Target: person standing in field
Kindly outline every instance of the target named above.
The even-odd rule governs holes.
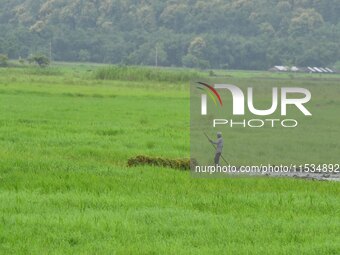
[[[209,140],[211,143],[216,145],[216,150],[214,160],[215,165],[219,165],[219,162],[221,155],[223,147],[223,141],[222,134],[221,132],[217,132],[217,140],[216,142],[210,139]]]

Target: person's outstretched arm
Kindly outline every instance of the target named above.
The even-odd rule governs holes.
[[[218,143],[218,141],[216,141],[216,142],[210,139],[208,140],[213,144],[217,145]]]

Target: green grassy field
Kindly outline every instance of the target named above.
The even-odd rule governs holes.
[[[289,179],[251,178],[193,179],[188,172],[150,166],[126,168],[127,158],[141,154],[174,158],[189,158],[189,82],[176,82],[176,69],[163,76],[151,76],[150,80],[121,75],[118,80],[113,77],[108,80],[96,79],[97,66],[85,65],[59,65],[43,70],[32,68],[0,68],[0,254],[336,254],[340,254],[340,183]],[[339,76],[319,76],[276,74],[261,72],[219,72],[234,80],[271,79],[277,81],[294,80],[298,85],[310,80],[338,82]]]

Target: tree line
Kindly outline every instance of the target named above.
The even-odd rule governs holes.
[[[196,0],[66,0],[0,0],[0,53],[14,59],[25,58],[42,53],[59,61],[79,61],[136,65],[182,66],[204,68],[265,69],[275,65],[320,66],[330,66],[340,60],[340,0],[212,0],[208,1]]]

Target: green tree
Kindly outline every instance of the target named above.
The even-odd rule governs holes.
[[[79,52],[79,60],[83,62],[86,62],[90,60],[91,58],[90,52],[89,51],[85,49],[81,49]]]
[[[0,66],[3,67],[7,66],[8,64],[8,57],[6,55],[0,54]]]
[[[207,48],[205,40],[201,37],[195,37],[190,43],[188,50],[188,54],[182,58],[182,61],[183,65],[190,67],[197,67],[205,69],[206,68],[210,67],[209,61],[204,58],[206,48]]]
[[[38,55],[34,55],[29,58],[28,57],[28,61],[30,64],[34,63],[40,66],[41,67],[45,67],[49,65],[50,63],[50,61],[45,55],[41,54],[36,54]]]
[[[317,12],[313,9],[307,9],[305,10],[301,10],[295,15],[291,21],[290,28],[289,28],[291,32],[297,35],[303,36],[312,31],[322,26],[324,22],[322,16]]]

